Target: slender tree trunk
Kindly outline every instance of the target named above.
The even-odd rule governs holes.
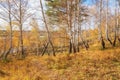
[[[105,49],[105,43],[103,37],[101,37],[101,44],[103,49]]]
[[[117,39],[117,34],[118,22],[118,18],[117,5],[117,0],[115,3],[116,6],[115,11],[115,23],[114,34],[114,38],[113,45],[115,48]]]
[[[12,49],[12,30],[11,28],[10,37],[10,47],[6,52],[6,49],[3,55],[3,59],[6,60],[7,58],[7,57],[11,51]],[[11,22],[10,23],[11,25]],[[6,45],[5,44],[5,46],[6,46]]]
[[[78,19],[78,24],[77,22],[78,26],[77,25],[78,29],[77,32],[78,30],[77,37],[77,52],[80,52],[80,48],[79,44],[80,40],[79,37],[80,39],[80,29],[79,18]],[[79,14],[78,15],[79,17]]]
[[[69,53],[72,53],[72,43],[70,39],[69,44]]]
[[[105,49],[105,42],[103,38],[101,27],[102,27],[102,8],[103,0],[101,0],[100,3],[100,24],[98,30],[99,28],[99,33],[101,42],[102,48]]]
[[[56,55],[55,54],[55,50],[52,42],[51,39],[50,33],[48,27],[46,20],[44,11],[42,3],[42,0],[40,0],[40,3],[42,14],[45,25],[45,27],[47,31],[48,42],[49,42],[52,48],[53,54],[55,57]]]
[[[120,1],[117,3],[119,3],[118,10],[118,40],[120,44],[120,14],[119,16],[120,12]]]
[[[70,2],[67,0],[66,0],[67,14],[67,22],[68,28],[70,35],[69,33],[70,37],[69,48],[69,53],[73,53],[72,52],[77,50],[75,50],[74,41],[74,33],[72,31],[73,26],[72,25],[72,19],[73,21],[72,16],[73,18],[72,9],[73,1],[70,1]]]
[[[37,47],[37,52],[36,54],[38,57],[39,53],[39,45],[37,40],[36,49]]]
[[[80,47],[79,46],[80,38],[79,40],[80,36],[80,29],[79,18],[78,20],[78,26],[76,27],[78,27],[77,40],[77,52],[80,52]]]
[[[68,0],[66,0],[66,8],[67,18],[67,22],[68,30],[70,34],[69,35],[69,54],[72,53],[72,36],[71,29],[72,25],[71,27],[70,14],[70,4],[68,4]]]
[[[115,27],[114,36],[113,47],[117,46],[116,45],[117,35],[116,24]]]
[[[6,49],[6,38],[7,36],[5,34],[4,39],[4,46],[2,55],[0,57],[1,58],[4,60],[6,59],[5,55]]]
[[[80,26],[81,28],[80,24],[81,26],[80,22],[81,24],[79,17],[80,19],[80,11],[81,1],[79,0],[77,0],[77,22],[78,26],[77,24],[78,29],[77,38],[78,42],[77,43],[77,52],[80,52],[80,48],[79,46],[80,38],[79,40],[80,36]]]
[[[76,21],[75,21],[74,25],[73,29],[74,27],[73,38],[73,53],[76,53],[76,30],[75,32]]]
[[[108,0],[106,1],[107,5],[106,16],[106,38],[109,42],[112,46],[112,42],[109,37],[108,28],[109,30],[108,25]]]
[[[42,57],[44,55],[48,47],[49,43],[48,41],[44,47],[43,51],[42,52]]]
[[[80,52],[79,43],[79,25],[78,28],[78,36],[77,37],[78,39],[77,42],[78,40],[77,45],[77,52]]]
[[[23,29],[22,31],[23,27],[23,26],[22,22],[23,24],[22,20],[23,22],[22,18],[23,14],[22,13],[22,0],[20,0],[20,5],[19,10],[20,14],[19,18],[20,17],[19,23],[20,27],[19,30],[20,28],[20,58],[25,58],[25,56],[23,48]]]
[[[69,53],[72,53],[73,51],[73,37],[71,29],[70,31],[70,38],[69,42],[70,40],[69,45]]]
[[[80,29],[79,27],[80,33],[80,37],[83,44],[86,49],[87,50],[88,50],[88,46],[87,46],[85,41],[84,40],[82,36],[81,23],[80,25]]]
[[[78,21],[77,23],[78,19],[77,21],[77,4],[78,4],[76,0],[75,1],[74,7],[75,7],[74,15],[75,19],[74,17],[74,22],[73,31],[74,29],[73,36],[73,52],[76,53],[77,51],[77,45],[76,32],[77,30],[76,29]]]
[[[8,4],[8,8],[10,8],[8,10],[9,14],[8,12],[9,16],[9,20],[10,32],[10,47],[6,52],[6,49],[3,55],[3,59],[6,60],[7,58],[7,57],[11,51],[12,49],[12,25],[11,12],[11,4],[9,0],[7,0]]]
[[[75,28],[74,30],[73,41],[72,46],[73,44],[72,48],[73,46],[73,53],[76,53],[76,46],[75,35]],[[75,27],[75,26],[74,25],[74,27]]]
[[[52,48],[53,54],[53,56],[56,56],[55,51],[53,44],[51,40],[49,40],[49,42]]]
[[[23,48],[23,34],[22,27],[22,23],[20,26],[20,56],[21,58],[25,58],[25,56]]]
[[[76,53],[76,47],[74,42],[73,45],[73,53]]]

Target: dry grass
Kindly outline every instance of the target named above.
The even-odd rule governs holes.
[[[5,73],[3,75],[0,71],[0,80],[120,80],[120,50],[119,48],[115,48],[110,50],[109,49],[101,51],[102,50],[92,51],[94,50],[85,51],[80,53],[68,55],[66,54],[59,54],[55,57],[50,57],[46,56],[42,57],[30,56],[28,57],[24,60],[13,60],[8,63],[6,63],[0,62],[0,70]]]

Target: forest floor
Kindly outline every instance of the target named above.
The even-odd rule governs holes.
[[[0,80],[120,80],[120,48],[115,48],[113,49],[99,50],[95,50],[81,51],[80,53],[72,54],[68,55],[68,54],[59,53],[56,57],[44,55],[43,57],[39,56],[29,56],[27,57],[23,60],[11,60],[10,62],[6,63],[0,62]]]

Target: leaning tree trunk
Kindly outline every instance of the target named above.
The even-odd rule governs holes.
[[[80,26],[80,30],[79,28],[80,32],[80,37],[83,44],[86,49],[87,51],[89,47],[88,44],[89,43],[86,43],[84,39],[83,39],[81,27],[81,23]]]
[[[51,47],[52,47],[53,55],[56,56],[55,54],[55,50],[52,42],[51,39],[50,33],[48,27],[46,20],[44,11],[43,7],[42,0],[40,0],[40,3],[42,14],[45,25],[45,27],[47,31],[47,33],[48,43],[50,43]],[[45,49],[44,50],[43,52],[45,52],[47,50]],[[47,46],[47,47],[44,48],[47,48],[48,48],[48,45]],[[45,53],[42,53],[42,55],[43,54]]]
[[[3,59],[6,60],[8,56],[12,49],[12,25],[10,21],[10,30],[11,28],[10,33],[10,46],[8,50],[6,52],[6,49],[3,55]]]
[[[42,57],[44,55],[48,47],[49,43],[48,41],[44,46],[42,53]]]

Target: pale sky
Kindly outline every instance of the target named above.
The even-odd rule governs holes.
[[[29,5],[30,10],[31,8],[31,13],[34,13],[34,17],[38,19],[38,23],[42,28],[43,30],[43,26],[44,27],[42,23],[44,23],[40,20],[43,19],[40,17],[42,17],[40,8],[40,4],[39,0],[30,0],[28,5]],[[5,29],[4,25],[5,27],[7,24],[4,20],[0,19],[0,29]],[[30,19],[26,21],[23,26],[24,26],[25,31],[26,29],[29,30],[31,29],[30,25],[28,25],[30,21]],[[45,1],[43,0],[42,1],[44,7],[45,9]],[[17,27],[15,27],[15,29],[20,29]],[[1,11],[1,10],[0,9],[0,11]]]
[[[37,18],[38,19],[38,23],[41,29],[44,29],[44,25],[42,19],[41,21],[42,17],[40,8],[40,4],[39,0],[29,0],[29,6],[31,10],[31,13],[35,13],[34,18]],[[89,7],[93,7],[92,2],[94,0],[85,0],[87,1],[83,4],[86,5]],[[30,18],[29,20],[25,22],[24,27],[24,29],[29,30],[32,28],[28,25],[30,21]],[[109,0],[110,2],[110,6],[112,10],[110,10],[114,12],[114,6],[115,8],[114,3],[115,0]],[[6,23],[2,20],[0,18],[0,26],[3,26],[1,27],[0,28],[1,29],[2,28],[3,29]],[[45,6],[45,0],[42,0],[44,8],[45,9],[46,9]],[[91,22],[91,25],[94,26],[93,22]],[[0,11],[1,11],[1,10],[0,9]]]

